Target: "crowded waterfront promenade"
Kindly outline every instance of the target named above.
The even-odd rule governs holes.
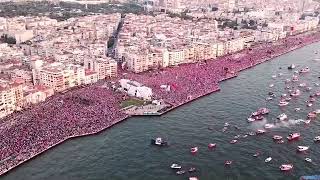
[[[122,94],[96,84],[92,86],[73,90],[62,94],[58,94],[46,101],[29,110],[22,112],[13,114],[1,120],[0,125],[0,137],[3,143],[0,144],[0,174],[4,174],[11,169],[52,147],[70,138],[97,133],[129,117],[121,111],[119,104],[125,98]],[[173,68],[168,68],[163,70],[138,74],[129,73],[125,75],[120,75],[120,78],[128,78],[142,83],[152,88],[156,99],[162,99],[173,105],[173,108],[210,93],[219,90],[219,82],[226,79],[237,75],[240,71],[254,66],[275,57],[306,45],[320,40],[320,32],[288,37],[274,45],[270,44],[261,44],[233,55],[229,55],[213,60],[209,60],[200,63],[183,65]],[[160,85],[170,85],[170,91],[162,89]]]

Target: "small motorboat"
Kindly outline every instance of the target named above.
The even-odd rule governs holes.
[[[155,138],[157,139],[151,139],[151,143],[152,145],[163,146],[168,146],[168,143],[161,138],[159,137]]]
[[[274,87],[274,84],[270,84],[269,86],[270,88]]]
[[[275,143],[279,144],[283,144],[284,142],[284,140],[279,140]]]
[[[230,141],[230,144],[234,144],[237,143],[238,140],[234,139]]]
[[[306,87],[306,91],[311,91],[312,89],[312,87]]]
[[[189,180],[200,180],[196,177],[189,177]]]
[[[246,134],[250,135],[248,136],[253,136],[257,134],[254,132],[250,132]]]
[[[314,98],[310,98],[309,101],[311,102],[315,102],[317,100]]]
[[[184,173],[187,171],[182,170],[180,170],[175,173],[178,175],[186,174]]]
[[[304,121],[305,124],[310,124],[311,120],[309,119],[305,120]]]
[[[227,166],[232,164],[232,161],[231,160],[227,160],[227,162],[226,160],[224,164]]]
[[[276,141],[281,140],[282,140],[283,137],[278,135],[274,135],[273,138],[273,140],[278,140]]]
[[[225,127],[222,129],[222,132],[228,131],[226,130],[229,128]]]
[[[181,165],[173,163],[170,167],[172,168],[170,169],[181,169],[182,168]]]
[[[273,92],[269,92],[268,95],[271,97],[275,97],[276,96]],[[320,97],[320,92],[319,95]]]
[[[311,107],[313,104],[311,103],[307,103],[307,107]]]
[[[230,126],[230,125],[227,121],[224,125],[224,127],[226,127]]]
[[[252,118],[250,117],[246,120],[250,123],[250,122],[254,122],[255,120],[255,118]]]
[[[309,146],[298,146],[297,149],[298,152],[303,152],[308,150],[309,148]]]
[[[320,114],[320,109],[316,109],[314,112],[317,114]]]
[[[273,98],[271,97],[267,97],[266,100],[269,101],[273,100]]]
[[[289,102],[281,100],[278,105],[281,106],[286,106],[290,103]]]
[[[315,96],[320,96],[320,91],[318,92],[317,93],[316,91]]]
[[[299,89],[295,90],[290,94],[290,95],[294,97],[300,96],[301,94],[301,93]]]
[[[285,82],[286,83],[290,83],[292,81],[290,79],[286,79]]]
[[[193,154],[198,152],[198,147],[192,147],[190,151],[192,154],[193,152]]]
[[[313,142],[320,142],[320,136],[316,136],[313,140],[315,141]]]
[[[272,157],[269,157],[265,159],[265,163],[267,163],[271,161],[272,159]]]
[[[256,133],[258,135],[264,134],[266,131],[262,129],[258,129]]]
[[[208,146],[209,149],[215,148],[216,146],[216,144],[214,143],[209,143]]]
[[[283,114],[280,114],[277,118],[281,121],[287,120],[288,118],[288,117],[285,113],[281,113]]]
[[[192,173],[190,172],[195,172],[196,170],[196,168],[194,167],[190,167],[188,171],[188,172]]]
[[[269,113],[271,111],[267,108],[259,108],[257,112],[258,112],[258,115],[264,115]]]
[[[246,134],[241,137],[245,138],[249,136],[248,135]]]
[[[292,169],[293,167],[293,165],[291,164],[283,164],[279,167],[281,171],[288,171]]]
[[[283,98],[288,96],[286,95],[288,94],[282,94],[281,97],[283,97]]]
[[[297,112],[301,110],[301,108],[295,108],[294,110]]]
[[[253,156],[254,157],[258,157],[260,154],[260,152],[256,152]]]
[[[240,135],[236,135],[235,137],[234,135],[234,139],[239,139]]]
[[[311,158],[305,158],[306,163],[307,162],[310,162],[311,164],[312,160]]]
[[[302,69],[298,72],[301,73],[306,73],[310,71],[309,67],[306,67]]]
[[[292,65],[288,66],[289,71],[290,70],[295,69],[296,66],[294,64],[290,64]]]
[[[306,87],[306,83],[302,83],[298,85],[300,86],[298,87]]]
[[[293,82],[295,82],[299,81],[298,76],[293,76],[292,79]]]
[[[299,139],[300,137],[300,133],[293,133],[289,134],[289,136],[287,138],[289,141]]]
[[[278,73],[278,76],[282,76],[284,74],[282,73]]]
[[[283,99],[286,101],[290,101],[291,99],[291,97],[287,97]]]
[[[314,111],[310,112],[309,112],[307,116],[309,118],[316,118],[317,116],[316,112]]]
[[[276,75],[272,75],[272,78],[276,78],[277,76]]]
[[[274,128],[276,126],[273,124],[265,124],[264,127],[266,129]]]

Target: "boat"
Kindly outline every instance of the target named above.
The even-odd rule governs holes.
[[[281,100],[278,105],[281,106],[285,106],[289,104],[289,102]]]
[[[256,133],[258,135],[264,134],[266,131],[262,129],[258,129]]]
[[[309,119],[305,120],[304,121],[305,124],[310,124],[311,120]]]
[[[319,180],[320,179],[320,175],[312,175],[308,176],[301,176],[299,180]]]
[[[298,85],[300,86],[298,87],[306,87],[306,83],[302,83]]]
[[[299,89],[295,90],[290,94],[290,95],[294,97],[300,96],[301,94],[301,93]]]
[[[271,161],[272,159],[272,157],[269,157],[265,159],[265,163],[267,163]]]
[[[189,180],[200,180],[196,177],[189,177]]]
[[[269,129],[274,127],[276,125],[272,124],[265,124],[264,127],[265,129]]]
[[[241,137],[245,138],[249,136],[248,135],[246,134]]]
[[[234,144],[237,143],[238,140],[234,139],[230,141],[230,144]]]
[[[224,132],[229,128],[226,127],[225,126],[222,130],[222,132]]]
[[[260,154],[260,152],[256,152],[253,156],[254,157],[258,157]]]
[[[271,97],[275,97],[276,96],[273,92],[269,92],[268,95]],[[320,97],[320,94],[319,95]]]
[[[278,73],[278,76],[282,76],[284,74],[282,73]]]
[[[274,87],[274,84],[270,84],[269,86],[270,88]]]
[[[271,111],[267,108],[259,108],[258,111],[257,111],[259,115],[264,115],[269,113]]]
[[[290,79],[286,79],[285,82],[286,83],[290,83],[292,81]]]
[[[315,102],[317,100],[314,98],[310,98],[309,101],[311,102]]]
[[[232,163],[232,161],[231,160],[227,160],[227,162],[226,160],[224,164],[227,165],[231,165]]]
[[[296,112],[301,110],[301,108],[295,108],[295,110]]]
[[[286,138],[290,141],[291,140],[295,140],[300,138],[300,133],[293,133],[289,134],[290,135]]]
[[[317,93],[316,91],[315,96],[320,96],[320,91],[318,92]]]
[[[250,117],[246,120],[249,122],[254,122],[255,120],[255,119]]]
[[[266,100],[269,101],[274,99],[271,97],[267,97]]]
[[[170,167],[172,168],[170,169],[181,169],[182,167],[178,164],[173,163]]]
[[[282,140],[283,137],[278,135],[274,135],[273,138],[273,139],[279,141],[277,140]]]
[[[306,73],[310,71],[309,67],[306,67],[302,69],[298,72],[301,73]]]
[[[279,144],[283,144],[284,142],[284,140],[279,140],[275,143]]]
[[[288,66],[289,71],[290,70],[295,69],[296,66],[294,64],[290,64],[292,65]]]
[[[294,82],[300,81],[299,80],[297,76],[293,76],[292,79],[293,83]]]
[[[311,91],[312,89],[312,87],[306,87],[306,91]]]
[[[309,148],[309,146],[298,146],[297,149],[298,153],[299,152],[307,151]]]
[[[320,114],[320,109],[316,109],[314,112],[317,114]]]
[[[316,136],[313,140],[315,141],[313,142],[320,142],[320,136]]]
[[[317,116],[316,112],[312,111],[313,112],[309,112],[307,116],[309,118],[316,118]]]
[[[276,78],[277,76],[276,75],[272,75],[272,78]]]
[[[247,134],[251,136],[257,135],[253,132],[248,132]]]
[[[292,100],[291,99],[291,97],[287,97],[283,100],[288,101]]]
[[[288,118],[286,114],[284,113],[280,114],[277,118],[281,121],[283,121],[287,119]]]
[[[224,127],[226,127],[230,126],[230,125],[227,121],[224,125]]]
[[[182,170],[180,170],[175,173],[178,175],[186,174],[184,173],[187,171]]]
[[[216,146],[216,144],[214,143],[209,143],[208,146],[209,149],[215,148]]]
[[[188,172],[192,173],[190,172],[195,172],[196,170],[196,168],[194,167],[190,167],[188,171]]]
[[[197,153],[198,151],[198,147],[192,147],[190,151],[192,153]]]
[[[311,158],[305,158],[306,163],[307,162],[310,162],[311,164],[312,160]]]
[[[238,135],[234,136],[234,139],[238,139],[240,136],[241,135]]]
[[[159,137],[155,138],[157,139],[151,139],[151,143],[152,145],[163,146],[168,146],[168,143],[161,138]]]
[[[307,103],[307,107],[311,107],[313,104],[311,103]]]
[[[253,118],[256,120],[263,120],[264,118],[264,116],[260,115],[256,116]]]
[[[283,164],[279,167],[281,171],[288,171],[292,169],[293,167],[293,165],[291,164]]]

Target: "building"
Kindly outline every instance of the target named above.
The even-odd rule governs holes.
[[[117,63],[114,59],[107,57],[107,58],[84,59],[84,65],[85,69],[87,69],[97,73],[98,79],[100,80],[102,79],[116,77],[117,75]]]

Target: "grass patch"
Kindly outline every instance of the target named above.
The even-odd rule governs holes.
[[[139,99],[135,99],[131,98],[131,99],[126,100],[122,102],[121,103],[121,107],[124,108],[132,105],[135,106],[141,106],[145,104],[149,104],[149,102]]]

